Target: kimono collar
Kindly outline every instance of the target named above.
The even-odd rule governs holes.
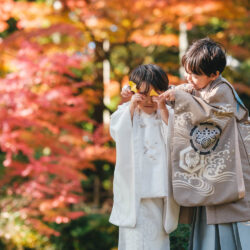
[[[224,78],[220,75],[219,74],[218,78],[217,78],[211,83],[209,85],[208,91],[212,90],[215,87],[219,84],[224,83],[228,84],[231,89],[232,90],[236,100],[237,104],[237,110],[238,112],[241,105],[245,110],[246,108],[244,104],[237,93],[232,85]]]

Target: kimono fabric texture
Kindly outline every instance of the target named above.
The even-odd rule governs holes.
[[[169,172],[169,160],[167,156],[169,148],[167,143],[168,137],[168,126],[162,121],[158,112],[149,115],[137,109],[135,111],[132,122],[129,107],[129,102],[120,106],[116,112],[111,116],[110,131],[112,137],[116,143],[116,149],[117,155],[113,186],[114,196],[114,202],[110,218],[110,222],[119,226],[119,250],[139,250],[154,249],[165,250],[169,249],[169,238],[168,234],[177,227],[179,214],[179,206],[175,203],[168,180],[170,175]]]
[[[180,210],[192,214],[189,210],[195,210],[192,227],[192,236],[190,242],[190,250],[247,250],[250,246],[250,133],[250,123],[248,115],[248,111],[238,96],[231,84],[226,81],[223,77],[219,76],[216,80],[211,83],[205,88],[199,91],[197,90],[193,95],[180,91],[176,91],[175,108],[176,119],[175,122],[174,142],[173,147],[177,146],[180,153],[176,155],[175,162],[182,168],[176,168],[177,165],[173,166],[173,183],[174,195],[179,202],[184,205],[187,196],[190,208]],[[183,174],[189,176],[185,184],[186,190],[185,197],[180,195],[182,187],[180,180],[176,180]],[[205,189],[190,188],[197,183],[205,183],[201,187]],[[177,133],[179,124],[183,133]],[[183,170],[182,174],[176,173]],[[196,178],[197,182],[191,183]],[[181,212],[181,217],[186,217]]]
[[[164,203],[163,199],[159,198],[151,199],[145,199],[147,198],[141,200],[137,221],[136,228],[120,227],[119,230],[119,242],[118,249],[121,250],[156,250],[165,250],[169,249],[169,238],[165,231],[163,227],[163,209]]]

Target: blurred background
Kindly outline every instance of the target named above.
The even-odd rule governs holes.
[[[223,74],[234,86],[248,108],[250,107],[250,60],[249,56],[250,40],[249,0],[125,0],[34,0],[26,1],[0,0],[0,188],[0,249],[13,250],[34,249],[57,250],[117,250],[118,231],[116,227],[109,224],[108,219],[112,204],[112,181],[115,159],[115,145],[108,133],[109,116],[121,101],[119,95],[121,86],[127,83],[130,71],[139,64],[152,63],[160,65],[168,74],[172,85],[184,82],[180,59],[188,46],[194,40],[208,36],[223,44],[228,53],[228,65]],[[189,230],[189,225],[181,225],[171,236],[171,249],[187,249]]]

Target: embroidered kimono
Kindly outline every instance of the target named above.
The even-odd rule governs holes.
[[[147,249],[166,249],[169,244],[168,234],[177,228],[179,213],[179,207],[174,201],[172,192],[171,183],[168,178],[171,176],[170,160],[168,156],[170,152],[168,141],[173,123],[173,116],[170,112],[168,127],[160,118],[160,114],[156,114],[148,115],[136,109],[132,122],[129,107],[130,103],[126,103],[118,107],[118,110],[112,114],[110,125],[110,133],[116,144],[116,151],[117,155],[113,186],[114,198],[114,202],[110,218],[110,222],[120,227],[119,232],[119,250],[126,249],[146,249],[140,246],[141,244],[148,247]]]
[[[248,111],[240,100],[233,87],[223,77],[218,78],[201,91],[197,91],[195,97],[183,91],[176,91],[176,97],[174,110],[175,114],[173,145],[173,188],[174,196],[178,203],[184,206],[199,206],[206,205],[207,219],[208,224],[224,223],[250,220],[250,162],[249,158],[250,154],[250,123],[248,119]]]

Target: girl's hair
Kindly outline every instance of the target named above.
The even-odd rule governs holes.
[[[214,74],[218,71],[222,73],[226,65],[226,56],[225,49],[218,43],[209,38],[204,38],[194,42],[188,49],[182,58],[182,63],[187,73],[193,73],[197,75],[201,75],[205,74],[209,77]]]
[[[146,86],[145,93],[149,92],[150,86],[151,85],[156,90],[162,91],[166,91],[168,89],[168,85],[169,81],[167,75],[164,71],[163,69],[156,65],[150,64],[144,64],[146,65],[141,65],[137,67],[132,71],[130,75],[129,80],[134,82],[136,84],[136,88],[139,89],[143,82],[144,84],[145,82]]]

